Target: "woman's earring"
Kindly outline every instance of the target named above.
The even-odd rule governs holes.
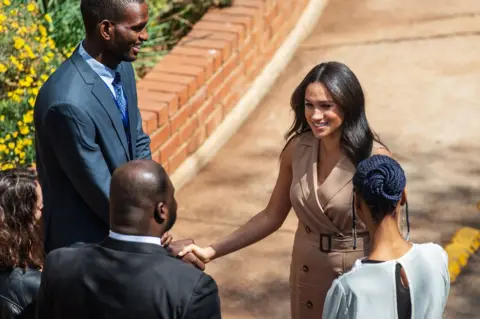
[[[407,233],[405,237],[406,238],[404,239],[408,241],[410,237],[410,227],[409,218],[408,205],[408,201],[405,202],[405,207],[406,213],[405,213],[407,229]]]
[[[353,249],[356,250],[357,246],[357,240],[356,221],[356,216],[355,201],[355,197],[353,192],[352,197],[352,226],[353,244]]]

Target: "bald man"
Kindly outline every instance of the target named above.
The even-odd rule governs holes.
[[[87,244],[74,247],[57,249],[48,254],[45,262],[37,304],[37,314],[39,319],[113,318],[172,319],[176,318],[191,319],[214,319],[221,318],[217,284],[211,277],[194,267],[171,256],[162,245],[161,240],[162,235],[174,226],[176,216],[177,204],[174,195],[175,190],[168,176],[162,166],[151,160],[137,160],[126,163],[116,170],[112,177],[110,189],[110,234],[104,241],[98,244]]]

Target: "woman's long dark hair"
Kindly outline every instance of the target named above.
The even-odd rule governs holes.
[[[43,244],[41,238],[40,226],[38,221],[35,216],[37,209],[37,199],[38,201],[36,175],[31,171],[26,169],[16,168],[0,172],[0,212],[2,215],[2,221],[0,224],[0,269],[5,270],[10,270],[16,267],[25,268],[29,267],[38,269],[42,266],[44,257]]]
[[[341,128],[341,148],[355,166],[361,161],[367,158],[371,155],[374,140],[379,142],[378,138],[371,129],[368,123],[365,112],[365,101],[362,88],[355,74],[344,64],[337,62],[326,62],[315,66],[305,77],[295,90],[292,95],[290,103],[292,108],[295,113],[295,119],[290,129],[285,135],[288,144],[293,138],[304,133],[311,130],[305,116],[305,92],[308,86],[312,83],[318,82],[324,85],[336,104],[339,106],[344,116],[344,118]]]

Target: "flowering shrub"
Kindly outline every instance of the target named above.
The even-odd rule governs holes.
[[[19,165],[31,165],[35,158],[33,126],[33,108],[36,96],[41,86],[64,58],[56,47],[55,43],[49,35],[50,27],[52,21],[49,15],[41,15],[34,1],[28,1],[24,4],[19,4],[18,1],[0,0],[0,151],[0,169],[6,169]]]
[[[33,108],[39,89],[65,58],[71,54],[84,35],[78,0],[0,0],[0,171],[17,166],[31,166],[35,160]],[[212,6],[223,6],[231,4],[231,0],[151,0],[151,22],[148,28],[150,39],[146,45],[143,55],[135,65],[139,75],[143,76],[160,57],[168,52],[203,14]]]

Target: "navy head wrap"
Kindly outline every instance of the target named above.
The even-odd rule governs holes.
[[[380,155],[375,155],[364,160],[358,164],[357,170],[352,180],[355,192],[360,195],[370,209],[374,219],[378,222],[382,220],[385,215],[391,213],[401,199],[406,185],[406,179],[405,174],[398,162],[388,156]]]

